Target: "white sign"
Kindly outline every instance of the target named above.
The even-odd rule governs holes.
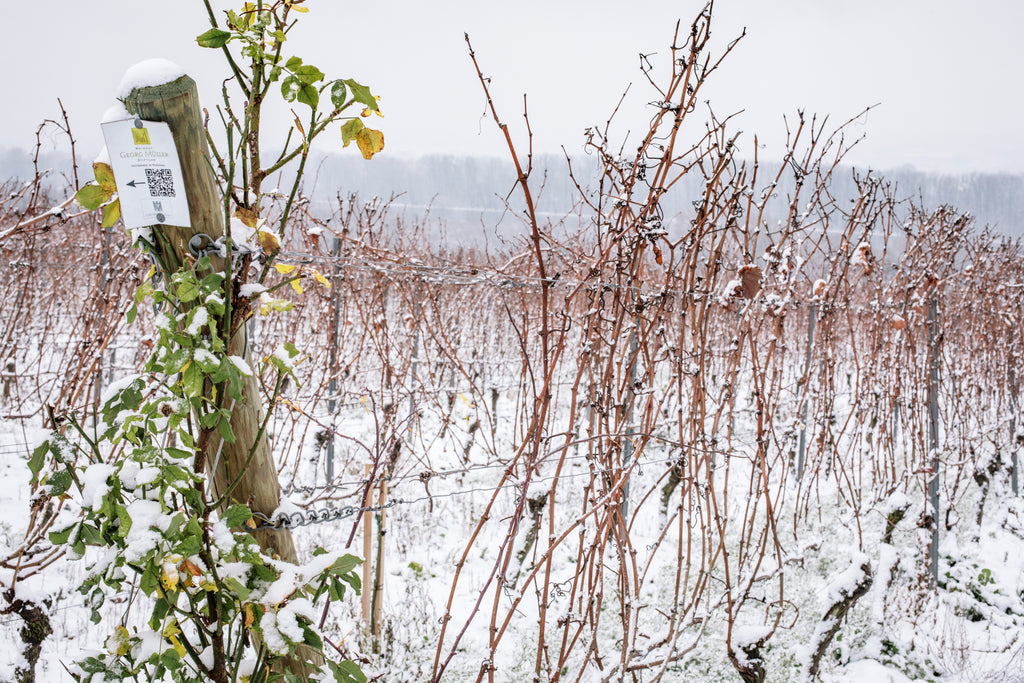
[[[118,191],[122,218],[127,229],[163,224],[185,227],[191,227],[187,200],[180,163],[169,126],[162,122],[129,119],[101,124]]]

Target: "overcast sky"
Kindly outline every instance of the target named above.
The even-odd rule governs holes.
[[[716,0],[711,49],[717,54],[746,27],[747,33],[706,90],[718,115],[745,110],[735,123],[750,150],[755,132],[764,146],[761,155],[777,157],[784,129],[782,117],[801,109],[841,122],[876,102],[879,106],[857,122],[853,132],[867,134],[850,159],[860,166],[884,169],[910,165],[922,170],[1024,172],[1024,111],[1021,75],[1024,71],[1024,3],[1020,0]],[[666,54],[677,18],[689,24],[704,4],[699,0],[539,0],[373,1],[307,0],[309,10],[287,45],[331,77],[356,78],[381,95],[388,154],[407,157],[433,153],[502,155],[494,125],[482,117],[484,102],[462,35],[467,31],[506,120],[518,130],[524,92],[528,98],[536,151],[580,153],[585,127],[603,124],[627,85],[634,83],[616,130],[620,136],[645,124],[644,102],[654,99],[638,68],[640,52]],[[35,0],[5,3],[5,104],[0,110],[0,146],[31,146],[38,123],[59,114],[58,96],[67,108],[82,154],[91,159],[100,148],[99,118],[111,103],[124,70],[142,59],[161,56],[179,64],[198,81],[204,104],[213,106],[226,71],[218,51],[197,48],[193,37],[209,28],[201,0]]]

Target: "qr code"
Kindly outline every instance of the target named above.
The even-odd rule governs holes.
[[[175,193],[172,173],[170,169],[160,169],[146,168],[145,171],[150,196],[155,197],[174,197]]]

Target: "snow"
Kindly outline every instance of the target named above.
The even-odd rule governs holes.
[[[165,530],[170,524],[170,516],[163,513],[161,504],[157,501],[143,500],[137,500],[128,504],[126,508],[132,524],[126,537],[127,549],[124,555],[129,562],[137,562],[158,546],[161,540],[160,530]]]
[[[242,297],[251,298],[268,290],[265,286],[258,283],[246,283],[240,287],[239,292]]]
[[[114,104],[107,108],[100,118],[100,123],[111,123],[116,121],[120,121],[133,118],[132,114],[128,111],[123,102],[119,100]],[[105,145],[101,153],[105,159],[105,163],[109,163],[109,153]]]
[[[200,306],[192,310],[191,320],[186,329],[187,333],[192,336],[197,336],[203,327],[207,325],[209,321],[209,315],[207,310],[204,306]]]
[[[247,361],[242,357],[235,355],[229,355],[229,360],[243,376],[253,376],[253,370]]]
[[[105,405],[119,393],[131,385],[134,381],[143,379],[141,375],[129,375],[113,382],[104,388],[100,401],[100,405]]]
[[[82,476],[82,496],[83,506],[98,511],[102,506],[104,497],[110,490],[110,486],[107,481],[114,471],[114,467],[106,463],[94,463],[87,468]]]
[[[835,603],[845,599],[854,593],[858,585],[864,581],[865,573],[862,567],[870,567],[870,561],[867,555],[863,553],[854,553],[851,558],[849,567],[830,582],[826,587],[825,592],[830,603]]]
[[[176,80],[185,75],[185,71],[178,65],[164,58],[152,58],[137,63],[128,69],[123,76],[118,89],[118,98],[123,100],[129,96],[134,89],[156,86]]]

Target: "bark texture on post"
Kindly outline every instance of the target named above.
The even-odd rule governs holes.
[[[124,101],[128,111],[144,120],[167,122],[172,132],[182,171],[192,226],[188,228],[163,224],[152,226],[160,263],[169,273],[179,269],[188,255],[188,242],[196,234],[206,234],[212,241],[224,236],[223,206],[211,163],[196,85],[190,77],[183,76],[166,84],[134,89]],[[231,427],[235,437],[235,443],[222,442],[215,429],[202,443],[213,495],[219,497],[228,484],[241,477],[231,494],[232,502],[249,505],[253,511],[270,516],[280,504],[280,491],[276,467],[265,435],[259,435],[261,401],[256,377],[247,377],[242,392],[243,400],[232,407]],[[254,531],[253,535],[263,549],[289,562],[297,563],[298,559],[291,533],[288,529]],[[251,364],[246,328],[243,324],[229,344],[229,353],[245,358]],[[214,267],[222,267],[223,263],[218,260]]]

